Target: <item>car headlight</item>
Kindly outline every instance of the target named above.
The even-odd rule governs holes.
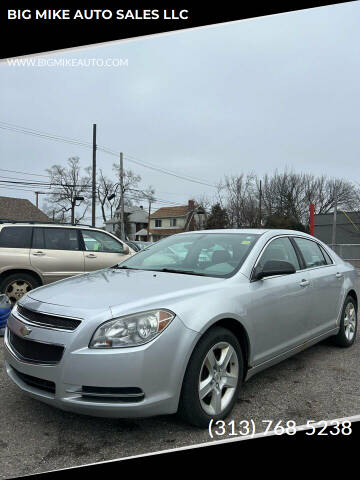
[[[91,340],[89,346],[91,348],[110,348],[129,347],[141,345],[148,342],[158,336],[169,324],[175,316],[173,312],[166,310],[152,310],[123,317],[108,321],[98,327]]]

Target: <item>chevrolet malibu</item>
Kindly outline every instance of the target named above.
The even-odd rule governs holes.
[[[171,236],[113,267],[72,277],[31,291],[18,301],[8,321],[5,337],[6,370],[12,381],[23,391],[32,397],[65,410],[97,416],[116,417],[140,417],[179,412],[186,421],[203,428],[211,420],[225,419],[234,406],[243,382],[264,369],[328,337],[339,347],[350,347],[355,340],[357,327],[358,288],[356,271],[319,240],[307,234],[285,230],[240,229],[190,232]]]

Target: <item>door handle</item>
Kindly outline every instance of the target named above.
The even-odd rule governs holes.
[[[96,258],[98,257],[94,254],[87,254],[86,257],[89,258]]]
[[[338,272],[335,274],[336,278],[342,278],[343,276],[343,274],[339,272]]]
[[[304,279],[298,284],[302,287],[305,287],[310,285],[310,282],[308,280]]]
[[[32,254],[35,256],[42,256],[46,255],[46,253],[42,251],[37,251]]]

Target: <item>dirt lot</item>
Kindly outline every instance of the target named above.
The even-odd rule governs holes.
[[[27,397],[18,390],[6,376],[3,361],[3,339],[0,343],[0,478],[7,478],[100,461],[210,441],[208,432],[187,426],[174,416],[129,420],[101,419],[66,413]],[[340,349],[324,343],[315,346],[252,378],[244,387],[230,419],[238,421],[253,419],[259,432],[267,426],[261,420],[294,420],[299,426],[310,420],[330,419],[360,414],[360,338],[351,349]]]

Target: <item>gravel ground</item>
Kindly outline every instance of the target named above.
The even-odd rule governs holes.
[[[118,458],[211,441],[207,432],[185,425],[175,416],[166,416],[147,419],[125,420],[87,417],[61,411],[25,396],[6,377],[3,360],[3,339],[0,340],[0,478],[6,478]],[[265,429],[262,420],[284,421],[293,420],[299,425],[305,424],[309,420],[329,419],[360,414],[360,338],[350,349],[337,348],[328,343],[321,343],[255,376],[246,383],[230,418],[236,421],[253,419],[258,432]]]

